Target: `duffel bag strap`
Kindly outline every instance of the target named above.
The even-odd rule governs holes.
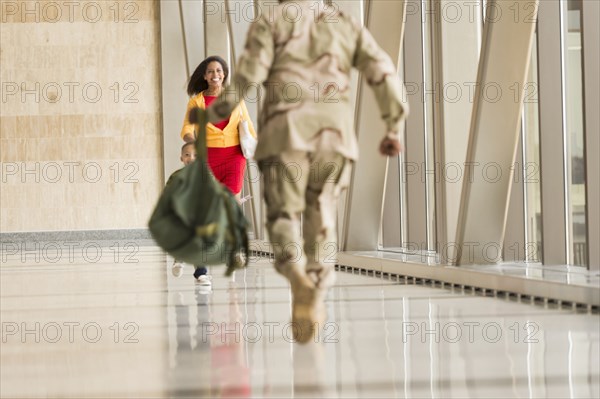
[[[189,121],[195,125],[194,133],[197,156],[197,158],[205,160],[207,159],[206,131],[206,127],[208,122],[207,112],[200,108],[196,107],[191,110],[189,116]]]

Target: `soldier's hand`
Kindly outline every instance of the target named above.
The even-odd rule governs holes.
[[[190,123],[193,124],[198,124],[200,121],[202,115],[204,115],[204,119],[206,119],[206,111],[198,107],[195,107],[190,110],[188,118]]]
[[[193,135],[189,133],[187,134],[185,134],[183,138],[184,142],[188,143],[196,141]]]
[[[402,151],[402,147],[399,136],[396,132],[389,132],[381,141],[379,150],[382,155],[391,156],[396,156]]]

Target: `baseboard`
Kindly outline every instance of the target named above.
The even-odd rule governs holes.
[[[98,241],[121,240],[151,240],[152,238],[148,229],[116,229],[112,230],[86,230],[64,231],[17,232],[0,233],[0,242],[4,243],[17,242],[41,242],[64,241]]]

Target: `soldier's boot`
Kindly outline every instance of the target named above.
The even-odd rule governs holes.
[[[294,340],[300,343],[305,343],[310,341],[324,324],[326,315],[322,297],[321,290],[317,289],[312,281],[305,272],[304,268],[296,265],[286,267],[284,266],[275,268],[287,278],[290,283],[292,294],[292,328]]]
[[[326,290],[330,288],[335,284],[336,278],[336,273],[333,265],[323,265],[319,263],[313,262],[309,262],[307,265],[306,270],[309,277],[314,283],[317,288],[322,290]]]
[[[305,343],[311,340],[323,324],[325,315],[320,292],[306,273],[306,259],[301,249],[302,245],[297,224],[290,219],[280,218],[270,225],[269,232],[275,255],[275,269],[289,281],[292,293],[292,311],[293,335],[295,340],[300,343]]]

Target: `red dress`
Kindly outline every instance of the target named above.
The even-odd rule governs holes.
[[[208,163],[216,179],[224,185],[234,194],[240,193],[242,188],[246,164],[246,160],[242,153],[240,145],[229,147],[217,147],[207,148]],[[214,126],[222,130],[229,124],[229,118],[214,124]],[[215,96],[208,96],[204,96],[207,109],[216,98]]]

